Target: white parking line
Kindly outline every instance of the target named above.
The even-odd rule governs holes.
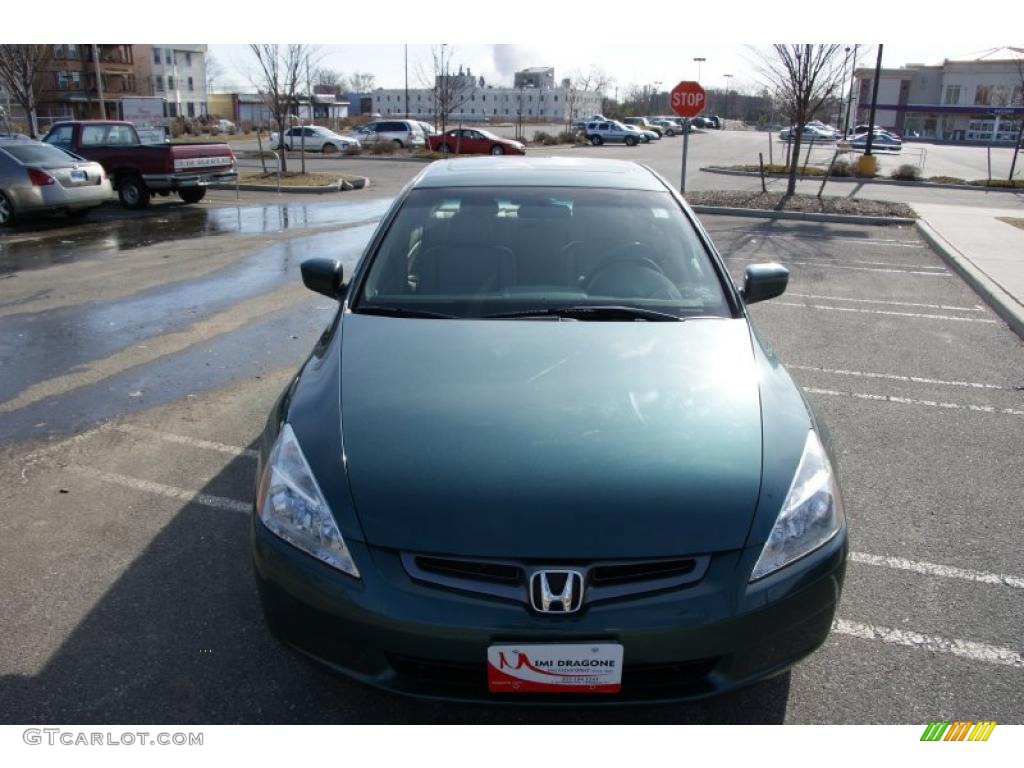
[[[811,371],[836,375],[846,375],[860,377],[893,380],[914,383],[1001,390],[1011,391],[1011,388],[993,384],[985,383],[941,380],[922,377],[907,376],[884,373],[867,372],[799,365],[787,363],[785,367],[789,369]]]
[[[844,242],[862,245],[874,245],[920,249],[928,247],[923,243],[892,239],[866,239],[851,237],[805,234],[794,235],[790,234],[764,233],[758,232],[745,234],[740,237],[755,243],[757,239],[790,240],[798,242],[806,240],[819,240],[831,242]],[[720,238],[724,239],[728,234],[730,230],[716,230],[712,228],[707,228],[710,234],[717,234],[716,239]]]
[[[997,320],[986,318],[963,317],[924,313],[901,312],[889,310],[880,310],[849,307],[840,307],[825,305],[777,301],[773,301],[770,306],[783,306],[807,308],[854,313],[871,314],[889,316],[911,317],[916,318],[992,324],[998,324]]]
[[[144,437],[150,437],[173,443],[182,444],[203,449],[216,451],[235,456],[242,456],[255,459],[258,455],[258,451],[212,441],[208,441],[196,438],[125,424],[111,426],[112,429],[123,433]]]
[[[983,312],[983,308],[979,306],[974,307],[907,302],[908,301],[875,300],[847,297],[806,294],[787,291],[785,295],[812,299],[849,302],[926,308],[958,311]]]
[[[92,467],[71,464],[68,468],[84,476],[128,488],[158,495],[188,503],[198,503],[237,512],[247,513],[251,511],[252,504],[234,499],[195,492],[173,486],[163,484],[99,470]]]
[[[986,584],[1002,585],[1024,590],[1024,578],[1006,575],[984,572],[926,562],[913,561],[902,558],[879,556],[861,552],[849,552],[849,560],[856,563],[909,571],[931,576],[961,579]]]
[[[837,618],[833,625],[833,631],[839,634],[934,652],[950,654],[971,660],[1024,669],[1024,656],[1011,649],[970,641],[923,634],[881,626],[876,626]]]
[[[916,405],[955,410],[965,410],[983,413],[1019,416],[1024,416],[1024,410],[969,404],[951,403],[900,397],[896,396],[864,393],[855,393],[808,387],[803,387],[804,391],[808,393],[821,395],[847,397],[866,400],[887,402],[899,404]]]
[[[952,273],[945,270],[904,269],[863,266],[852,266],[848,264],[840,264],[833,261],[807,260],[787,260],[780,262],[785,266],[824,266],[839,269],[858,271],[923,275],[946,277],[951,277]],[[763,260],[746,258],[726,257],[727,260],[736,260],[747,263],[759,263]]]

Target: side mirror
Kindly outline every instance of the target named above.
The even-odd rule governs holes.
[[[304,285],[311,290],[322,294],[336,300],[340,300],[348,289],[344,279],[344,269],[341,262],[333,259],[315,258],[301,262],[300,269]]]
[[[788,285],[789,273],[788,269],[777,263],[752,264],[746,268],[744,276],[744,285],[741,293],[747,305],[776,297],[782,294]]]

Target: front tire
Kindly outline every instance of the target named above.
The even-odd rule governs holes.
[[[118,183],[118,193],[121,204],[129,210],[140,210],[146,208],[150,202],[151,194],[142,179],[136,175],[129,175],[121,178]]]
[[[392,143],[396,146],[397,149],[404,149],[405,144],[404,146],[403,142],[397,139],[394,139]]]
[[[336,145],[328,143],[323,146],[322,151],[324,155],[333,154],[337,154],[340,150]]]
[[[449,145],[443,142],[438,148],[439,152],[445,155],[451,154],[451,149]]]
[[[594,146],[601,146],[603,143],[603,138],[599,136],[592,136],[591,139],[591,144]]]
[[[499,156],[505,153],[503,148],[499,145],[493,145],[489,153],[494,156]]]
[[[198,202],[204,198],[206,193],[206,189],[202,187],[197,188],[189,188],[177,190],[179,196],[186,204],[193,204]]]
[[[631,147],[636,145],[637,142],[635,138],[631,137],[626,137],[625,142],[626,145]]]

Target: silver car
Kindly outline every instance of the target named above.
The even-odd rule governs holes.
[[[49,144],[29,139],[0,139],[0,226],[10,225],[17,216],[28,213],[62,211],[73,217],[82,216],[114,197],[110,181],[99,163],[91,162]]]
[[[379,142],[392,142],[397,148],[423,148],[426,143],[423,130],[419,125],[418,121],[403,119],[399,120],[379,120],[366,124],[350,135],[364,145],[372,145]]]

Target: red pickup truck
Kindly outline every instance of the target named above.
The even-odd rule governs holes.
[[[203,198],[208,184],[235,180],[237,174],[234,155],[228,144],[142,144],[132,123],[116,121],[67,121],[54,124],[41,140],[87,159],[101,163],[125,207],[140,210],[148,205],[153,194],[166,196],[175,191],[185,203],[196,203]]]

